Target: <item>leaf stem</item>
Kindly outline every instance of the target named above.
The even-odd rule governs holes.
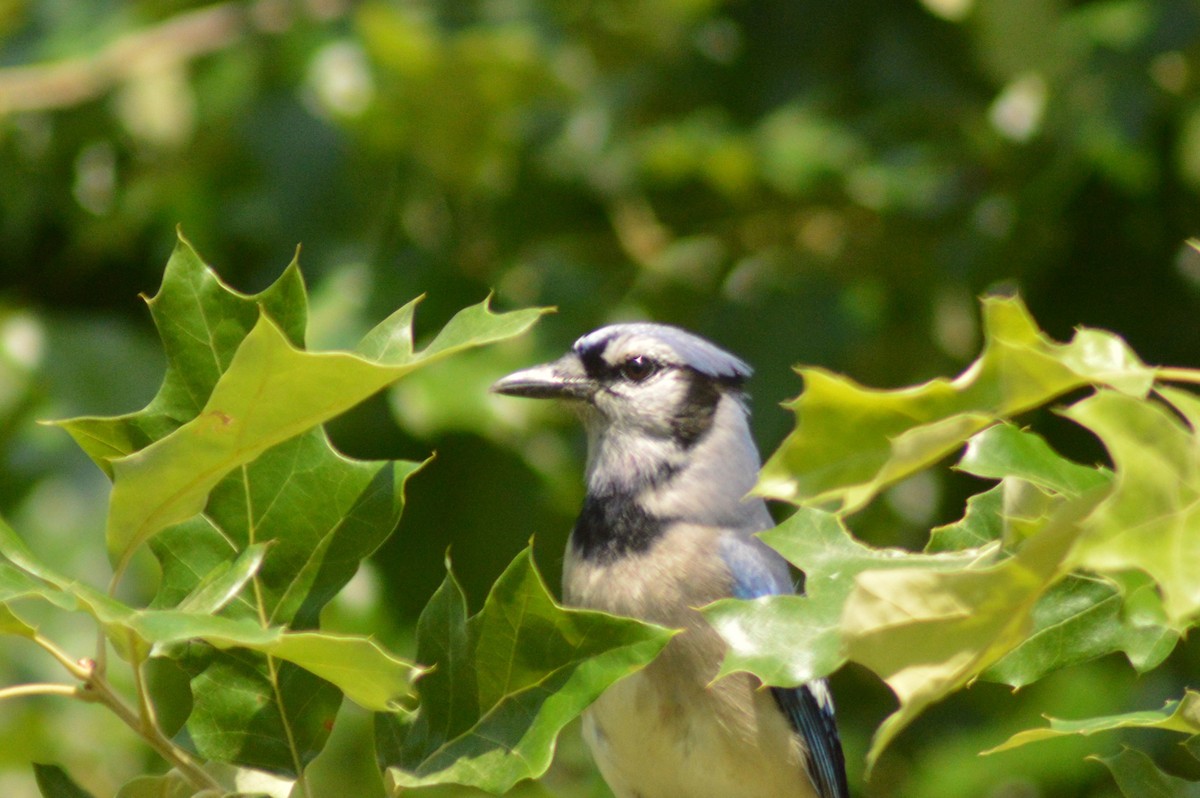
[[[149,723],[122,700],[103,676],[97,674],[85,684],[85,689],[90,690],[97,701],[110,710],[164,759],[175,767],[196,789],[223,791],[223,787],[182,749],[165,736],[157,725]]]
[[[77,661],[51,641],[39,634],[35,633],[32,638],[33,642],[45,650],[56,660],[76,679],[86,683],[92,676],[94,668],[94,663],[90,661]]]
[[[1200,384],[1200,370],[1177,367],[1172,367],[1168,368],[1158,368],[1155,372],[1156,379],[1164,381]]]
[[[47,684],[20,685],[0,690],[0,697],[14,697],[20,695],[47,694],[64,695],[86,701],[99,703],[108,709],[141,738],[165,760],[173,766],[197,789],[223,792],[223,787],[186,752],[165,736],[155,721],[152,713],[138,712],[130,708],[106,679],[93,659],[75,660],[51,641],[36,633],[31,639],[55,659],[75,678],[82,682],[78,686]],[[148,701],[141,688],[143,684],[139,674],[136,678],[139,688],[139,700]]]

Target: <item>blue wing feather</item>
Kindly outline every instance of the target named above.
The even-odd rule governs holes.
[[[801,735],[806,745],[808,771],[821,798],[849,798],[849,790],[845,773],[845,762],[832,705],[824,680],[792,688],[771,687],[776,703],[792,725]],[[731,536],[722,541],[720,552],[733,578],[733,594],[736,598],[750,599],[793,592],[791,584],[782,575],[781,563],[770,559],[771,553],[746,541]]]
[[[845,761],[831,705],[820,702],[809,684],[794,688],[771,688],[774,699],[796,730],[800,732],[807,745],[807,762],[810,776],[817,787],[821,798],[849,798],[849,790],[845,773]],[[822,682],[820,689],[825,689]]]

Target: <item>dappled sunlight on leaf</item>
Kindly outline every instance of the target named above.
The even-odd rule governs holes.
[[[755,492],[767,497],[816,506],[832,506],[851,512],[863,507],[883,488],[953,452],[970,437],[995,422],[1022,413],[1083,385],[1108,385],[1138,397],[1148,392],[1154,375],[1118,337],[1098,330],[1080,330],[1069,344],[1054,343],[1039,331],[1020,299],[994,297],[983,300],[985,346],[982,355],[955,380],[937,379],[921,385],[895,390],[868,389],[820,369],[800,369],[806,387],[800,397],[787,405],[797,416],[796,428],[765,464]]]
[[[704,610],[706,618],[722,634],[729,646],[719,675],[748,670],[772,685],[794,686],[831,673],[843,664],[846,656],[842,620],[843,609],[861,573],[895,569],[957,570],[987,561],[987,553],[972,551],[918,556],[898,549],[875,549],[855,540],[836,515],[802,507],[790,519],[760,536],[805,574],[805,596],[780,595],[745,601],[730,599],[715,602]]]
[[[1068,408],[1064,414],[1094,432],[1108,448],[1117,472],[1112,495],[1089,521],[1077,556],[1079,565],[1107,572],[1139,568],[1154,578],[1162,589],[1167,620],[1177,629],[1184,630],[1200,611],[1200,481],[1200,438],[1195,428],[1190,428],[1161,403],[1145,402],[1111,391],[1102,391]],[[1193,395],[1169,388],[1161,392],[1193,422],[1198,418],[1193,412],[1200,405]]]
[[[139,688],[141,701],[186,706],[185,744],[210,761],[236,763],[295,780],[324,747],[344,696],[367,709],[401,716],[412,708],[413,684],[423,668],[392,655],[371,638],[320,631],[320,612],[392,533],[403,509],[405,484],[421,462],[352,460],[334,450],[320,424],[410,372],[454,353],[524,332],[543,311],[494,314],[485,302],[457,314],[422,352],[413,352],[412,323],[416,300],[395,312],[367,334],[355,352],[310,353],[303,350],[307,298],[295,260],[272,287],[248,296],[226,287],[181,237],[157,295],[148,301],[169,359],[161,391],[143,411],[110,418],[91,417],[58,422],[113,480],[106,536],[117,573],[107,594],[43,565],[7,526],[0,530],[0,632],[35,638],[35,630],[10,609],[9,602],[38,600],[93,616],[119,655],[139,674],[149,657],[173,661],[190,681],[190,697],[182,702],[168,683]],[[159,590],[148,609],[135,608],[113,597],[131,554],[147,541],[161,568]],[[181,758],[193,786],[210,778]],[[154,781],[130,789],[167,789],[171,784]],[[85,680],[94,671],[72,665]]]

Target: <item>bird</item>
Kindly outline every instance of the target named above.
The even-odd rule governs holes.
[[[766,687],[748,672],[717,677],[726,644],[698,610],[714,600],[731,597],[746,599],[795,592],[787,563],[754,534],[775,525],[763,500],[749,495],[762,462],[750,431],[746,384],[753,371],[745,362],[698,335],[664,323],[634,322],[606,326],[580,337],[566,354],[555,361],[513,372],[494,383],[491,390],[502,395],[563,401],[580,415],[587,434],[586,493],[563,559],[563,597],[565,605],[627,616],[681,630],[650,665],[610,686],[583,714],[583,734],[600,772],[617,798],[849,798],[845,764],[829,687],[820,679],[794,688]]]

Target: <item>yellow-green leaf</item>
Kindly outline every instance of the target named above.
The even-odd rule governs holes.
[[[899,390],[873,390],[818,368],[799,369],[806,385],[800,397],[787,405],[796,415],[796,428],[764,465],[756,493],[794,503],[837,507],[849,512],[861,508],[883,488],[945,457],[973,435],[1000,419],[1012,417],[1083,385],[1108,385],[1136,396],[1145,395],[1153,381],[1154,371],[1143,365],[1121,339],[1104,331],[1081,329],[1067,345],[1052,341],[1039,330],[1020,299],[991,297],[983,301],[984,350],[979,358],[955,380],[941,378]]]
[[[1064,410],[1066,415],[1094,432],[1108,448],[1116,469],[1112,495],[1086,524],[1086,534],[1080,542],[1077,564],[1100,571],[1117,572],[1138,568],[1150,575],[1161,587],[1168,621],[1182,632],[1200,612],[1200,489],[1200,435],[1163,404],[1134,398],[1114,391],[1102,391]],[[1169,388],[1160,392],[1189,418],[1197,402],[1193,395]]]
[[[1050,718],[1048,727],[1019,732],[1000,745],[983,753],[989,754],[1007,750],[1038,741],[1069,735],[1090,735],[1106,731],[1135,728],[1167,730],[1192,735],[1200,734],[1200,692],[1188,689],[1181,700],[1168,701],[1161,710],[1148,710],[1080,720],[1065,720]]]

